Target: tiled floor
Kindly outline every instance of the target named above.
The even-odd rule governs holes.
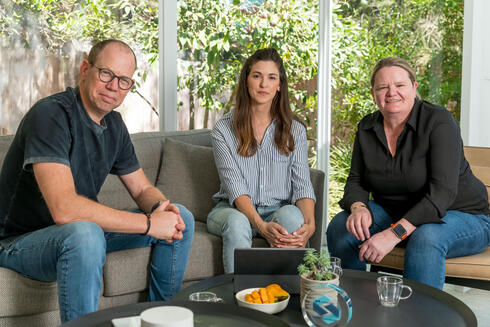
[[[477,318],[479,327],[490,327],[490,291],[488,291],[453,285],[449,284],[445,284],[443,290],[459,299],[471,308]]]

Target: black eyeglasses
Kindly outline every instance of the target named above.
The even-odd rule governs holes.
[[[123,90],[127,90],[131,88],[134,84],[134,80],[128,77],[124,76],[118,76],[114,74],[111,70],[104,68],[100,68],[95,66],[93,66],[99,70],[99,78],[102,82],[107,83],[111,82],[114,78],[118,78],[118,84],[119,88]]]

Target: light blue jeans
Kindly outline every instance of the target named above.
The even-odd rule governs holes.
[[[225,273],[234,273],[234,250],[237,248],[250,248],[252,244],[252,238],[257,235],[257,231],[251,225],[247,217],[240,211],[228,203],[228,201],[220,201],[212,210],[208,215],[207,222],[207,228],[210,233],[222,237],[223,243],[223,263]],[[282,203],[277,205],[264,207],[256,207],[257,212],[265,222],[276,222],[285,228],[290,233],[294,232],[302,226],[304,222],[304,218],[299,208],[294,205]]]
[[[149,301],[159,301],[171,299],[180,289],[193,239],[194,229],[194,217],[184,206],[177,205],[186,226],[182,240],[170,243],[147,236],[136,234],[106,233],[95,223],[83,221],[51,226],[17,237],[0,241],[0,266],[11,269],[29,278],[46,282],[58,281],[58,297],[61,321],[65,322],[97,310],[101,284],[102,269],[107,253],[132,248],[153,247],[151,256],[150,269]]]
[[[453,210],[448,210],[446,216],[442,217],[443,224],[430,223],[421,225],[406,239],[406,248],[403,277],[421,282],[439,289],[443,287],[445,279],[445,259],[476,254],[486,249],[490,244],[490,219],[486,214],[475,215]],[[341,258],[343,268],[366,270],[366,262],[358,260],[360,242],[346,230],[346,221],[350,213],[343,211],[336,215],[329,224],[327,230],[327,243],[331,255]],[[371,236],[388,228],[394,221],[381,206],[370,200],[369,206],[373,215],[373,223],[370,229]]]

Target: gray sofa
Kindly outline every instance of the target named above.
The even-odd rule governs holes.
[[[219,179],[214,162],[211,146],[209,129],[177,132],[153,132],[133,134],[132,138],[139,161],[147,176],[171,201],[185,205],[194,215],[196,220],[194,240],[184,280],[183,287],[197,281],[223,273],[221,254],[222,243],[220,238],[208,233],[206,227],[206,218],[214,203],[211,197],[219,188]],[[8,269],[0,268],[0,326],[56,326],[60,324],[57,297],[57,282],[48,283],[32,280]],[[147,299],[148,265],[151,248],[144,248],[121,251],[108,254],[103,271],[102,288],[99,305],[99,309],[143,301]],[[136,206],[117,177],[109,175],[99,195],[100,202],[115,208],[130,209]],[[311,177],[318,201],[315,208],[317,226],[321,226],[324,173],[320,171],[311,169]],[[3,160],[13,136],[0,136],[0,165]],[[317,231],[310,241],[310,246],[320,249],[321,233]],[[263,239],[254,239],[254,246],[268,246]]]

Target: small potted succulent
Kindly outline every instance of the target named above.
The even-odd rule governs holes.
[[[314,249],[308,249],[305,253],[303,260],[303,263],[298,266],[298,270],[300,277],[300,301],[303,302],[304,296],[314,288],[317,289],[323,284],[328,284],[326,283],[334,284],[338,286],[339,282],[339,276],[334,271],[331,265],[330,256],[329,252],[326,250],[322,250],[319,252]]]

